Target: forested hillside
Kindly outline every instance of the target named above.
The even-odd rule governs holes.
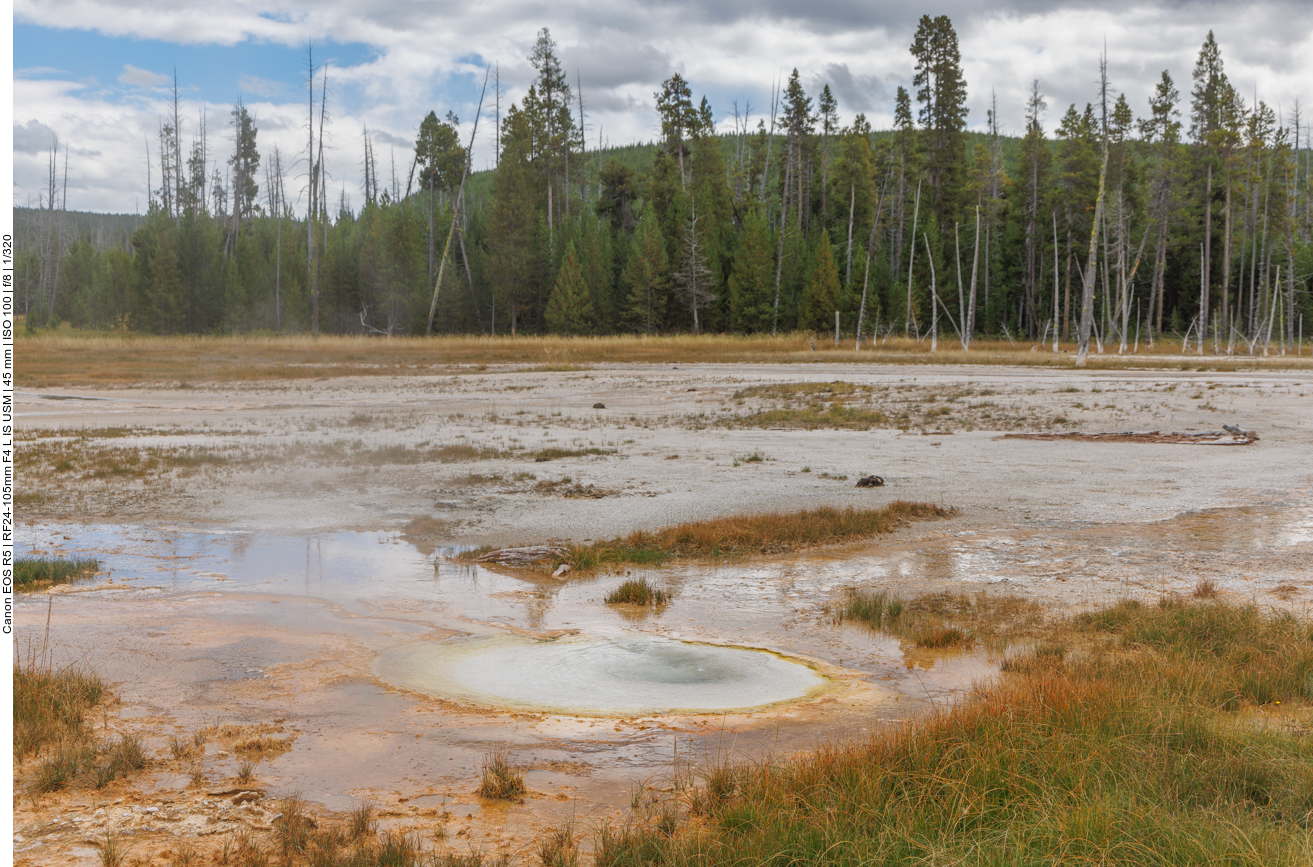
[[[654,144],[599,150],[585,143],[576,100],[545,29],[531,56],[538,77],[525,98],[500,115],[497,169],[467,176],[469,157],[457,118],[430,113],[420,125],[410,176],[379,178],[368,132],[361,139],[364,189],[334,190],[311,122],[305,171],[293,177],[282,153],[260,154],[256,124],[240,105],[232,111],[233,154],[215,159],[203,137],[184,148],[175,123],[162,128],[156,188],[145,217],[94,218],[61,211],[54,160],[44,207],[19,214],[16,297],[30,324],[179,332],[560,333],[835,331],[862,333],[1002,335],[1071,340],[1083,329],[1098,347],[1120,347],[1168,332],[1189,336],[1197,348],[1239,351],[1299,339],[1306,316],[1313,325],[1311,155],[1298,112],[1282,117],[1261,100],[1251,105],[1232,87],[1211,32],[1186,83],[1164,70],[1149,103],[1138,108],[1104,86],[1085,105],[1049,106],[1036,81],[1020,139],[998,134],[995,107],[986,114],[983,133],[966,133],[968,87],[950,20],[926,16],[908,56],[911,87],[897,89],[894,130],[873,131],[862,114],[843,127],[831,88],[808,94],[794,70],[765,118],[720,117],[675,73],[655,96],[662,132]],[[1047,136],[1045,117],[1061,117],[1054,137]]]

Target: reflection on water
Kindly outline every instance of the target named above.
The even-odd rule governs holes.
[[[441,697],[489,705],[547,710],[586,715],[647,715],[677,712],[717,712],[747,709],[802,698],[824,687],[825,679],[803,665],[765,651],[673,641],[657,637],[635,636],[611,639],[588,636],[567,636],[549,642],[512,635],[478,639],[420,642],[385,651],[376,658],[373,670],[384,680]]]

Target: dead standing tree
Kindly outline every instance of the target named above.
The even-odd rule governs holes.
[[[1076,367],[1085,367],[1088,355],[1090,334],[1093,325],[1095,276],[1098,248],[1098,237],[1103,207],[1108,160],[1108,147],[1105,139],[1104,153],[1094,217],[1091,232],[1088,260],[1083,276],[1081,315],[1079,330],[1079,340]]]
[[[463,170],[457,195],[454,204],[452,222],[439,266],[427,321],[426,336],[431,336],[438,297],[447,259],[450,253],[452,240],[457,231],[463,213],[465,184],[468,177],[473,145],[482,113],[482,107],[486,93],[488,79],[492,69],[491,64],[485,73],[485,79],[468,146],[466,150]],[[466,267],[468,270],[468,260],[466,256]],[[463,235],[461,241],[463,250]]]
[[[678,265],[674,273],[675,290],[680,299],[691,308],[695,335],[699,333],[699,309],[709,306],[717,297],[713,290],[714,286],[713,274],[708,266],[697,235],[697,218],[695,204],[691,209]]]

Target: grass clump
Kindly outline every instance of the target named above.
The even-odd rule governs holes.
[[[1012,596],[992,596],[988,594],[927,594],[906,600],[884,591],[865,588],[849,588],[838,602],[827,607],[832,620],[837,623],[855,620],[872,628],[909,641],[916,647],[929,650],[972,647],[979,638],[986,638],[1006,647],[1008,635],[1019,628],[1032,633],[1042,620],[1042,607],[1032,601]]]
[[[272,823],[272,831],[262,835],[249,828],[244,828],[226,840],[216,863],[236,867],[338,867],[415,867],[444,864],[478,864],[482,861],[449,861],[432,854],[425,854],[418,835],[399,831],[377,831],[374,808],[367,803],[353,810],[344,823],[322,823],[306,813],[306,804],[299,795],[293,795],[279,802],[280,814]]]
[[[627,604],[643,606],[659,606],[667,603],[672,599],[672,594],[666,591],[655,587],[645,578],[627,580],[605,597],[605,603],[610,604]]]
[[[900,621],[906,606],[904,601],[884,591],[875,591],[858,588],[853,588],[848,591],[842,604],[835,613],[837,619],[841,621],[851,619],[862,622],[873,628],[891,631]]]
[[[532,455],[535,462],[546,462],[559,459],[597,455],[611,455],[616,453],[617,449],[596,447],[574,448],[549,447],[535,451]]]
[[[733,785],[689,799],[704,818],[694,833],[664,834],[651,825],[598,835],[596,863],[609,865],[852,864],[875,865],[939,864],[1298,865],[1313,863],[1308,827],[1313,816],[1313,745],[1295,722],[1310,708],[1309,676],[1313,673],[1313,626],[1295,617],[1217,603],[1170,600],[1155,606],[1128,602],[1059,624],[1062,646],[1048,641],[1010,663],[1000,677],[916,723],[883,731],[862,745],[824,747],[797,759],[736,767]]]
[[[870,386],[838,381],[831,383],[791,383],[754,386],[739,390],[731,396],[731,400],[741,402],[747,399],[767,400],[775,404],[745,414],[732,416],[724,420],[724,424],[736,427],[819,429],[867,429],[890,424],[890,419],[885,413],[853,403],[865,400],[872,391]]]
[[[13,690],[14,758],[19,761],[38,755],[53,745],[91,743],[91,734],[85,722],[86,712],[98,704],[107,693],[107,687],[98,677],[77,667],[55,668],[48,659],[33,655],[18,660],[13,669]]]
[[[713,558],[790,552],[824,545],[856,541],[892,532],[910,521],[953,516],[956,510],[935,505],[896,501],[880,509],[839,509],[826,507],[789,513],[760,513],[690,522],[652,531],[636,531],[621,539],[572,548],[568,558],[575,569],[584,571],[608,564],[656,564],[672,557]]]
[[[514,768],[510,763],[509,756],[504,750],[495,749],[484,756],[477,793],[480,797],[497,800],[518,800],[527,793],[523,771]]]
[[[573,822],[568,822],[563,825],[552,829],[538,842],[537,853],[539,862],[545,867],[576,867],[579,863],[579,852]]]
[[[58,584],[68,583],[93,577],[99,570],[100,564],[97,559],[81,557],[67,558],[19,557],[14,560],[13,577],[15,589],[23,591],[32,591]]]

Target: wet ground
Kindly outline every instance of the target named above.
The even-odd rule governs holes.
[[[85,660],[114,685],[120,703],[104,711],[100,727],[142,734],[157,764],[130,786],[16,800],[16,848],[26,864],[97,863],[91,844],[108,830],[131,833],[142,854],[166,851],[176,837],[212,845],[237,827],[268,828],[277,797],[298,791],[321,810],[344,811],[366,798],[381,805],[385,823],[420,829],[432,845],[522,852],[538,831],[574,817],[584,825],[628,816],[636,791],[658,796],[676,773],[721,757],[757,758],[860,737],[943,702],[997,669],[999,649],[929,654],[859,625],[836,625],[824,609],[851,586],[887,589],[904,596],[943,592],[1033,598],[1054,615],[1130,597],[1190,592],[1200,579],[1212,579],[1224,598],[1304,612],[1313,598],[1313,386],[1303,374],[1127,373],[906,369],[732,368],[686,371],[623,369],[585,374],[495,373],[422,387],[351,381],[316,383],[311,392],[226,386],[205,397],[165,389],[74,394],[103,401],[52,401],[42,394],[19,394],[20,420],[30,449],[72,439],[71,429],[120,428],[112,443],[238,447],[273,456],[276,443],[304,446],[349,435],[363,444],[337,461],[310,463],[284,449],[273,458],[142,480],[19,481],[52,496],[28,508],[20,550],[98,556],[107,572],[91,582],[19,598],[20,645],[45,638],[64,660]],[[753,561],[633,571],[675,594],[658,610],[605,605],[602,598],[627,576],[612,573],[560,581],[537,573],[499,573],[451,559],[460,545],[593,538],[702,515],[829,504],[878,504],[900,497],[960,506],[960,518],[916,525],[875,543]],[[852,379],[926,389],[974,389],[976,401],[1005,402],[1013,418],[1049,419],[1075,402],[1090,406],[1079,430],[1213,429],[1234,420],[1262,435],[1247,447],[999,441],[996,430],[778,431],[708,426],[708,389],[722,408],[742,382]],[[565,652],[540,661],[542,677],[507,687],[497,667],[465,675],[459,687],[415,675],[428,668],[452,669],[451,648],[530,653],[536,647],[661,653],[710,645],[739,651],[803,673],[797,702],[755,687],[778,678],[735,665],[713,676],[748,683],[747,702],[769,707],[715,712],[635,715],[609,693],[535,709],[523,690],[574,672],[580,658]],[[519,806],[483,802],[473,794],[483,757],[502,747],[527,773],[531,795]],[[465,441],[503,450],[476,463],[349,464],[351,454]],[[287,744],[266,754],[237,749],[241,739],[216,737],[199,753],[173,758],[168,741],[225,723]],[[471,408],[511,387],[528,419],[471,417]],[[596,453],[541,463],[509,446],[529,438]],[[565,499],[537,485],[567,476],[608,492],[600,499]],[[869,493],[851,488],[859,472],[884,472],[891,485]],[[672,666],[719,665],[724,660],[680,657]],[[234,780],[246,761],[256,765],[251,783]],[[590,409],[598,395],[622,418]]]

